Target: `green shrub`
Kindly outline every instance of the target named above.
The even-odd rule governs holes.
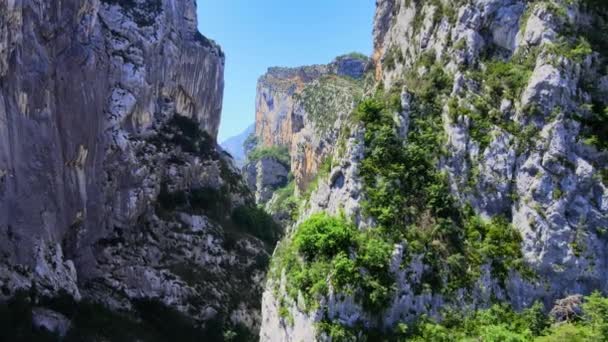
[[[267,243],[270,249],[277,242],[281,234],[281,228],[276,224],[271,216],[263,209],[251,204],[245,204],[233,209],[230,195],[230,189],[225,186],[219,189],[211,188],[194,188],[170,192],[165,181],[161,185],[161,191],[158,198],[157,213],[163,217],[171,216],[177,211],[200,215],[204,215],[220,224],[224,229],[227,238],[235,238],[229,234],[240,233],[249,234]]]
[[[358,52],[352,52],[345,55],[343,55],[350,58],[359,59],[365,61],[369,60],[368,56],[362,53]],[[342,56],[341,56],[337,58],[344,57]]]
[[[444,312],[445,320],[439,324],[423,318],[411,330],[412,334],[408,338],[413,341],[524,341],[551,342],[574,341],[604,341],[608,333],[608,298],[602,297],[598,292],[584,298],[583,311],[583,316],[579,319],[573,321],[551,325],[552,321],[546,314],[543,304],[537,303],[521,312],[517,312],[505,304],[496,304],[488,309],[470,312],[464,315],[461,311]]]
[[[340,252],[348,253],[349,249],[352,245],[356,229],[352,225],[348,224],[343,220],[338,218],[328,216],[324,214],[317,214],[312,216],[300,225],[294,236],[294,242],[298,252],[310,261],[319,258],[331,259]]]
[[[289,296],[296,300],[299,292],[303,293],[308,309],[316,309],[319,304],[319,297],[327,294],[329,281],[339,292],[355,295],[365,309],[374,312],[380,312],[386,305],[393,291],[394,279],[389,275],[388,264],[393,246],[371,233],[359,231],[343,217],[333,217],[321,213],[312,216],[297,227],[292,239],[285,241],[277,248],[270,274],[275,279],[285,270],[288,286]]]
[[[546,48],[546,51],[552,54],[559,56],[565,57],[573,61],[578,63],[582,63],[586,57],[592,54],[593,50],[591,45],[588,40],[584,37],[580,37],[574,41],[570,40],[566,40],[563,36],[557,43],[548,45]]]
[[[172,211],[179,207],[181,207],[187,204],[187,194],[183,191],[169,192],[168,187],[166,181],[161,184],[161,189],[159,195],[157,199],[159,204],[161,208],[167,211]]]
[[[317,173],[306,187],[306,188],[303,192],[302,196],[304,201],[308,202],[314,191],[317,190],[319,182],[323,179],[326,179],[329,175],[331,171],[333,164],[333,158],[330,154],[324,158],[320,164],[317,169]]]
[[[256,132],[252,132],[245,140],[243,144],[243,148],[245,152],[245,155],[248,155],[251,151],[255,150],[258,145],[258,138],[255,133]]]
[[[356,116],[365,127],[365,156],[361,163],[360,174],[363,181],[365,196],[363,203],[364,213],[377,221],[383,242],[390,244],[407,240],[406,260],[415,255],[421,255],[427,268],[419,284],[414,284],[418,291],[428,291],[448,294],[459,289],[470,287],[480,275],[482,265],[489,264],[494,275],[503,281],[511,268],[530,276],[528,268],[523,265],[520,248],[521,237],[505,220],[499,217],[487,222],[476,216],[471,210],[460,206],[451,194],[447,175],[439,171],[437,165],[442,156],[444,141],[441,113],[443,101],[450,91],[451,80],[436,63],[433,55],[428,55],[416,64],[426,66],[428,71],[425,75],[412,74],[409,80],[412,97],[409,131],[406,142],[398,134],[392,117],[397,109],[394,92],[362,101],[355,112]],[[485,102],[479,101],[475,105],[482,110],[490,111]],[[500,75],[509,72],[495,72]]]
[[[269,210],[271,213],[276,214],[284,212],[289,217],[288,221],[292,222],[296,220],[299,213],[300,207],[302,201],[297,197],[295,192],[296,188],[295,180],[291,179],[289,183],[286,186],[275,191],[275,199],[270,203]]]
[[[17,294],[11,299],[5,303],[0,304],[0,341],[14,341],[21,342],[34,341],[49,342],[60,341],[59,336],[44,330],[33,329],[32,310],[33,304],[29,294],[22,292]]]
[[[397,64],[401,64],[404,63],[405,59],[401,50],[398,46],[391,46],[386,53],[382,62],[383,62],[384,69],[385,68],[390,71],[390,70],[394,70],[396,68]]]
[[[503,98],[515,99],[519,98],[531,75],[533,70],[533,67],[523,64],[516,60],[508,62],[498,61],[487,62],[486,69],[482,77],[484,83],[493,99],[499,101]]]
[[[289,167],[290,163],[290,158],[288,148],[285,146],[274,146],[270,147],[258,147],[249,153],[248,158],[249,162],[256,162],[264,158],[273,158],[287,167]]]
[[[297,97],[298,101],[303,105],[308,115],[308,119],[314,123],[315,129],[321,136],[326,133],[334,124],[340,114],[348,114],[352,109],[353,104],[360,99],[363,93],[362,82],[348,77],[342,77],[334,75],[327,75],[307,86],[304,89]]]
[[[586,144],[594,146],[600,150],[608,150],[608,107],[603,107],[601,104],[597,103],[592,106],[591,116],[588,118],[578,118],[583,124],[582,135]]]

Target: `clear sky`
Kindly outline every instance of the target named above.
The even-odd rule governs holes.
[[[257,79],[271,66],[296,66],[328,63],[336,56],[355,51],[370,55],[372,48],[372,25],[375,4],[374,0],[198,0],[199,29],[205,36],[214,40],[220,44],[226,54],[225,87],[223,111],[219,137],[220,142],[241,132],[255,120],[255,96]]]

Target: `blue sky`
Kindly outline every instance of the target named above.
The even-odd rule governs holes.
[[[222,141],[241,132],[255,120],[255,95],[257,79],[271,66],[296,66],[328,63],[336,56],[346,53],[356,51],[370,55],[372,48],[372,26],[375,0],[306,0],[302,1],[284,0],[197,0],[198,4],[199,30],[206,36],[218,42],[226,53],[225,89],[222,121],[218,140]]]

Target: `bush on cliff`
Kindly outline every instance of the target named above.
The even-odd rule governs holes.
[[[273,158],[275,159],[287,167],[289,167],[290,163],[290,158],[288,148],[284,146],[274,146],[270,147],[258,147],[249,153],[248,158],[249,162],[256,162],[264,158]]]

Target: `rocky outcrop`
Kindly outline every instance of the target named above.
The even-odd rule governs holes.
[[[283,146],[288,148],[291,159],[291,171],[299,189],[304,190],[314,177],[320,165],[329,154],[341,128],[342,119],[349,115],[355,102],[362,94],[364,74],[367,66],[367,57],[353,54],[339,57],[328,65],[319,65],[296,68],[270,68],[266,74],[259,79],[257,88],[256,111],[256,135],[259,147]]]
[[[190,0],[119,0],[51,1],[21,0],[0,2],[0,266],[2,298],[7,298],[22,290],[35,290],[39,296],[48,297],[66,293],[75,299],[95,300],[113,309],[131,309],[135,300],[158,300],[203,324],[212,318],[256,330],[259,310],[256,299],[267,253],[263,242],[250,235],[227,236],[222,227],[234,208],[250,205],[253,201],[227,157],[214,146],[222,107],[224,56],[220,47],[197,32],[196,3]],[[41,317],[39,324],[65,330],[65,323]],[[235,275],[235,269],[247,276]]]
[[[608,190],[606,176],[608,156],[604,139],[599,138],[606,122],[599,119],[608,101],[608,95],[602,87],[607,56],[604,43],[593,36],[594,27],[607,25],[595,12],[607,10],[584,2],[499,0],[463,2],[433,1],[387,1],[378,1],[374,30],[374,65],[378,86],[400,95],[401,110],[394,113],[394,133],[406,145],[414,122],[416,95],[426,88],[439,108],[441,151],[433,151],[437,170],[446,177],[451,194],[462,208],[472,207],[474,214],[488,220],[502,216],[521,236],[520,248],[524,263],[535,276],[526,276],[513,269],[503,281],[498,280],[489,264],[482,266],[474,287],[459,290],[450,296],[430,290],[420,290],[429,269],[422,257],[406,253],[412,241],[394,244],[391,260],[386,265],[394,282],[393,294],[382,311],[371,314],[349,293],[341,293],[330,287],[313,310],[305,309],[304,297],[292,298],[282,287],[286,276],[284,272],[269,281],[264,298],[262,340],[276,341],[295,336],[314,336],[321,340],[329,338],[328,331],[319,330],[320,322],[351,328],[360,333],[378,328],[388,333],[400,322],[412,322],[422,314],[441,319],[441,309],[448,307],[462,309],[487,306],[493,299],[501,299],[519,310],[540,299],[549,309],[554,301],[574,293],[586,294],[596,290],[608,294],[605,228],[608,224]],[[338,215],[343,213],[361,228],[372,228],[378,223],[359,208],[367,199],[360,173],[366,138],[364,125],[352,122],[345,155],[333,150],[333,169],[320,181],[303,216],[322,211]],[[441,72],[449,75],[449,88],[444,96],[437,90]]]
[[[256,161],[248,163],[243,170],[245,180],[248,186],[254,193],[256,198],[256,202],[260,204],[266,204],[272,197],[274,192],[278,189],[286,186],[288,182],[289,171],[287,166],[275,158],[271,157],[264,157]]]

